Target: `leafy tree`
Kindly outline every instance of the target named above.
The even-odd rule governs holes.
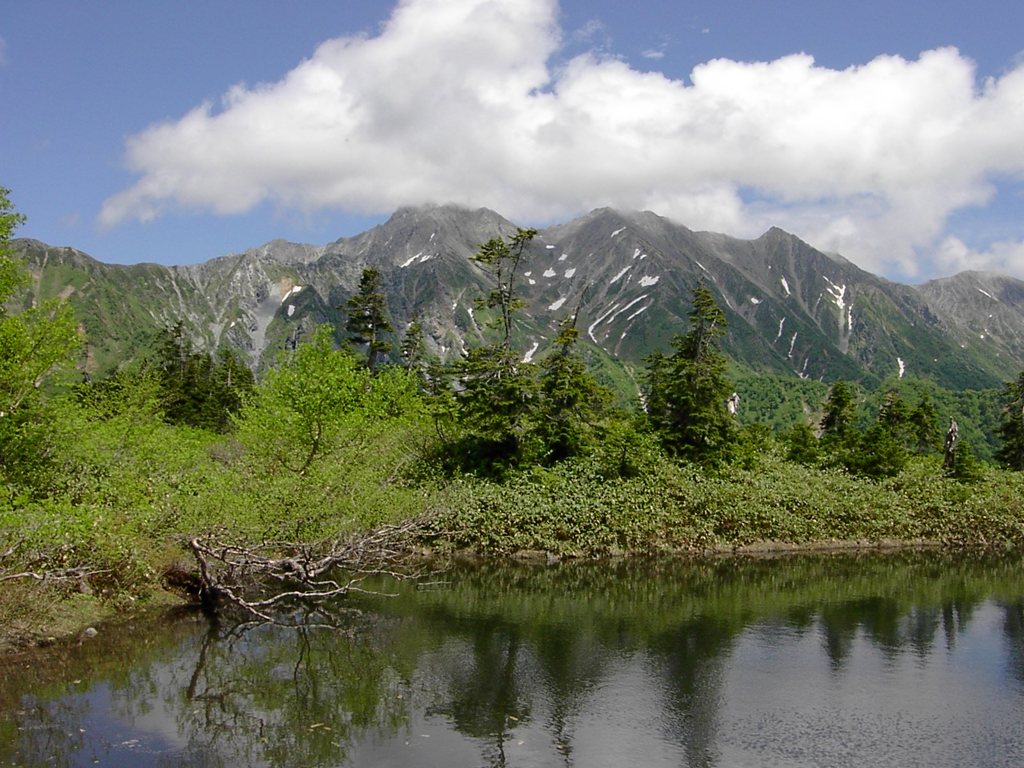
[[[358,345],[367,345],[367,367],[372,371],[376,371],[379,358],[390,352],[391,346],[383,336],[394,331],[388,319],[384,296],[380,289],[380,275],[378,270],[367,266],[362,272],[358,292],[348,299],[344,307],[348,315],[346,329],[352,341]]]
[[[395,501],[404,494],[395,488],[395,479],[414,451],[421,403],[414,375],[398,366],[386,366],[373,375],[360,358],[349,349],[335,349],[332,328],[322,325],[264,376],[235,419],[235,435],[241,452],[221,478],[221,487],[205,501],[205,520],[217,513],[234,525],[245,519],[263,537],[310,541],[333,535],[361,521],[379,525],[382,519],[414,512]]]
[[[51,414],[47,413],[41,387],[58,371],[71,366],[80,343],[72,310],[68,304],[59,300],[40,302],[19,312],[8,310],[12,300],[30,282],[24,268],[11,257],[9,243],[14,231],[24,220],[24,216],[14,211],[6,188],[0,187],[0,473],[10,480],[30,481],[40,462],[45,460]]]
[[[319,327],[308,342],[303,343],[277,367],[268,371],[253,397],[247,400],[238,419],[239,437],[250,451],[263,457],[271,466],[301,475],[319,458],[329,452],[334,439],[347,420],[359,413],[370,385],[368,369],[360,364],[352,353],[334,349],[330,328]]]
[[[574,315],[565,318],[560,325],[554,348],[542,361],[539,385],[540,399],[536,432],[544,448],[547,462],[554,463],[582,453],[599,415],[611,400],[611,394],[592,377],[577,352],[579,334]]]
[[[1003,400],[1003,418],[1000,428],[1001,445],[995,457],[1007,468],[1018,471],[1024,471],[1024,371],[1022,371],[1015,382],[1008,382],[1004,385],[1002,394]]]
[[[652,356],[648,361],[648,415],[667,449],[676,455],[690,460],[713,461],[725,459],[735,442],[735,425],[727,409],[727,401],[733,389],[726,376],[727,361],[718,344],[718,338],[725,333],[727,319],[708,288],[701,286],[695,289],[690,317],[691,329],[685,336],[676,336],[671,343],[675,351],[670,357]]]

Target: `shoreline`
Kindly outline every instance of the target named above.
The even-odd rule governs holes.
[[[544,550],[521,550],[505,556],[495,556],[466,548],[442,554],[431,550],[409,550],[409,560],[441,561],[476,563],[504,561],[525,565],[556,565],[579,560],[604,561],[650,557],[683,558],[693,560],[739,557],[767,560],[792,556],[820,554],[891,554],[909,551],[941,551],[975,555],[996,551],[1018,551],[1005,548],[981,547],[927,540],[881,539],[876,540],[829,540],[801,543],[768,540],[740,545],[719,544],[709,548],[621,552],[592,555],[582,553],[556,555]],[[127,606],[89,596],[73,595],[51,603],[50,620],[12,630],[7,623],[0,630],[0,659],[9,660],[44,649],[72,647],[84,643],[118,625],[137,620],[149,613],[164,613],[177,610],[198,610],[200,606],[163,587]]]

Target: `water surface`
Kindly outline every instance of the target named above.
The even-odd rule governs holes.
[[[169,617],[110,630],[78,647],[26,657],[0,667],[0,765],[239,766],[1024,766],[1024,563],[1018,558],[965,559],[932,553],[882,556],[817,556],[762,560],[726,559],[696,563],[674,560],[566,563],[554,566],[464,566],[445,574],[443,584],[381,583],[367,585],[394,595],[349,597],[353,613],[344,633],[330,628],[211,625],[199,616]]]

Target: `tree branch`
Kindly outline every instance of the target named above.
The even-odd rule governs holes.
[[[326,603],[353,592],[380,593],[364,589],[359,585],[370,576],[408,577],[407,556],[413,541],[428,534],[426,519],[416,518],[397,525],[384,527],[347,538],[313,544],[270,542],[249,546],[199,538],[192,538],[188,544],[199,569],[199,585],[195,592],[204,609],[215,614],[227,606],[257,620],[279,624],[287,622],[274,615],[299,605],[314,606],[320,613],[330,613]]]

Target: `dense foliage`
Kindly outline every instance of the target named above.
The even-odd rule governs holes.
[[[579,353],[575,311],[563,318],[549,351],[534,363],[511,348],[518,307],[515,283],[532,231],[485,243],[476,259],[495,285],[480,303],[496,319],[496,337],[447,367],[431,360],[417,323],[405,330],[401,364],[382,364],[373,347],[386,327],[373,276],[366,274],[351,315],[371,322],[349,331],[369,351],[366,358],[336,347],[333,330],[324,326],[286,354],[257,381],[232,355],[195,350],[179,326],[168,330],[152,362],[97,381],[73,384],[59,375],[72,366],[79,341],[73,316],[65,305],[17,306],[24,273],[2,248],[21,219],[2,190],[0,212],[0,623],[10,625],[76,594],[124,602],[155,593],[162,571],[185,558],[188,538],[211,533],[234,542],[312,542],[428,513],[436,534],[429,546],[505,555],[528,549],[575,555],[664,550],[695,551],[767,541],[790,543],[908,540],[979,546],[1024,546],[1024,476],[1020,472],[1023,378],[1005,387],[1000,469],[976,457],[991,454],[974,419],[963,419],[952,463],[943,464],[942,434],[951,413],[972,413],[926,383],[899,381],[879,392],[865,391],[853,382],[792,382],[790,400],[772,380],[747,389],[733,381],[717,342],[726,331],[724,315],[704,286],[695,288],[690,330],[673,339],[671,355],[652,358],[646,373],[645,409],[617,407]],[[764,413],[762,398],[801,414],[796,427],[781,431]],[[734,390],[746,393],[737,412]]]

